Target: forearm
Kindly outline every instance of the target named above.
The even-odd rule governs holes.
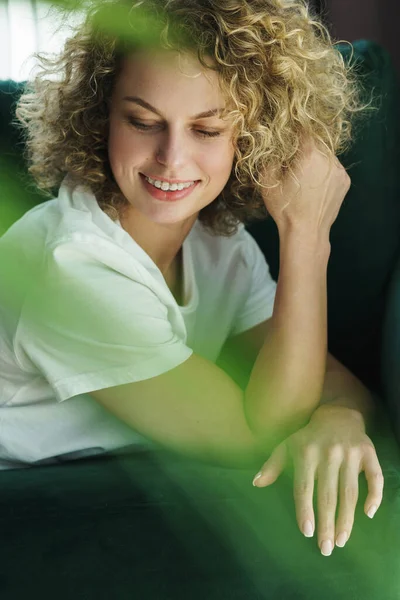
[[[273,314],[270,321],[269,333],[256,359],[244,394],[246,415],[251,428],[260,436],[275,434],[280,437],[302,426],[309,418],[319,403],[322,392],[326,367],[327,335],[327,317],[326,274],[330,249],[328,237],[319,237],[292,232],[281,237],[280,252],[280,271]]]
[[[321,400],[319,405],[316,410],[320,413],[325,412],[328,408],[341,407],[349,409],[362,421],[367,429],[371,424],[376,408],[371,394],[358,378],[339,362],[330,355],[328,355],[327,368]]]

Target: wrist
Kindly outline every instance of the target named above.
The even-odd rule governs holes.
[[[337,420],[344,419],[347,423],[352,422],[360,426],[365,431],[366,424],[364,416],[359,410],[351,407],[340,405],[324,404],[317,407],[311,417],[311,421],[315,422],[327,418],[331,420],[333,419]]]
[[[290,224],[288,225],[282,225],[278,227],[281,252],[286,250],[291,251],[292,248],[297,255],[302,254],[307,254],[314,258],[319,258],[327,262],[329,258],[331,249],[329,234],[320,230],[314,229],[305,225],[299,225],[295,226]]]

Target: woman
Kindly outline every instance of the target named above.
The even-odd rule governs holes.
[[[318,541],[322,553],[329,556],[335,543],[342,547],[350,535],[357,496],[359,471],[365,470],[370,485],[364,511],[371,516],[382,500],[382,475],[374,448],[364,429],[373,407],[367,389],[326,352],[326,270],[330,250],[328,234],[351,182],[335,155],[351,140],[350,116],[362,111],[354,81],[322,26],[313,20],[304,4],[279,0],[221,0],[198,3],[192,0],[158,0],[129,4],[110,2],[93,9],[57,59],[42,59],[42,68],[19,102],[16,115],[26,129],[31,172],[40,188],[58,196],[26,213],[0,240],[0,253],[4,260],[1,325],[6,343],[1,364],[4,468],[68,459],[150,442],[208,461],[246,467],[271,456],[254,482],[261,487],[273,482],[290,459],[294,458],[296,510],[300,530],[311,537],[316,526],[312,503],[314,480],[318,476]],[[276,220],[280,236],[280,274],[277,288],[270,276],[265,259],[242,224],[267,212]],[[251,371],[242,388],[234,380],[246,361]],[[334,520],[338,493],[341,505],[336,526]],[[113,33],[113,21],[118,14],[119,30]],[[148,35],[137,36],[142,26]]]

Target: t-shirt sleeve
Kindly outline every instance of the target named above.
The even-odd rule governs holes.
[[[268,319],[272,316],[276,291],[276,283],[271,276],[265,257],[255,240],[247,230],[243,229],[241,233],[244,237],[243,251],[245,260],[249,273],[249,280],[248,291],[245,295],[244,301],[235,319],[233,327],[230,334],[232,336],[242,333]]]
[[[189,358],[193,351],[185,343],[180,332],[175,330],[169,318],[169,308],[160,298],[143,275],[134,258],[122,249],[116,249],[105,242],[101,252],[89,243],[68,242],[60,245],[48,253],[38,281],[29,294],[22,310],[15,343],[17,358],[39,370],[52,387],[58,401],[100,389],[147,379],[171,370]]]

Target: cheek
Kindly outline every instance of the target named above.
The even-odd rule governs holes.
[[[204,163],[206,172],[219,184],[223,181],[227,181],[231,173],[233,164],[234,152],[232,147],[225,144],[217,148],[215,148],[213,152],[207,152],[204,156]]]
[[[113,163],[120,160],[121,156],[126,152],[127,145],[126,142],[125,137],[122,132],[120,127],[111,125],[110,128],[108,142],[108,151],[110,162]]]
[[[108,142],[108,150],[110,162],[122,164],[129,162],[131,165],[136,164],[147,151],[145,144],[139,142],[133,133],[122,126],[117,125],[114,127],[110,127],[110,130]]]

